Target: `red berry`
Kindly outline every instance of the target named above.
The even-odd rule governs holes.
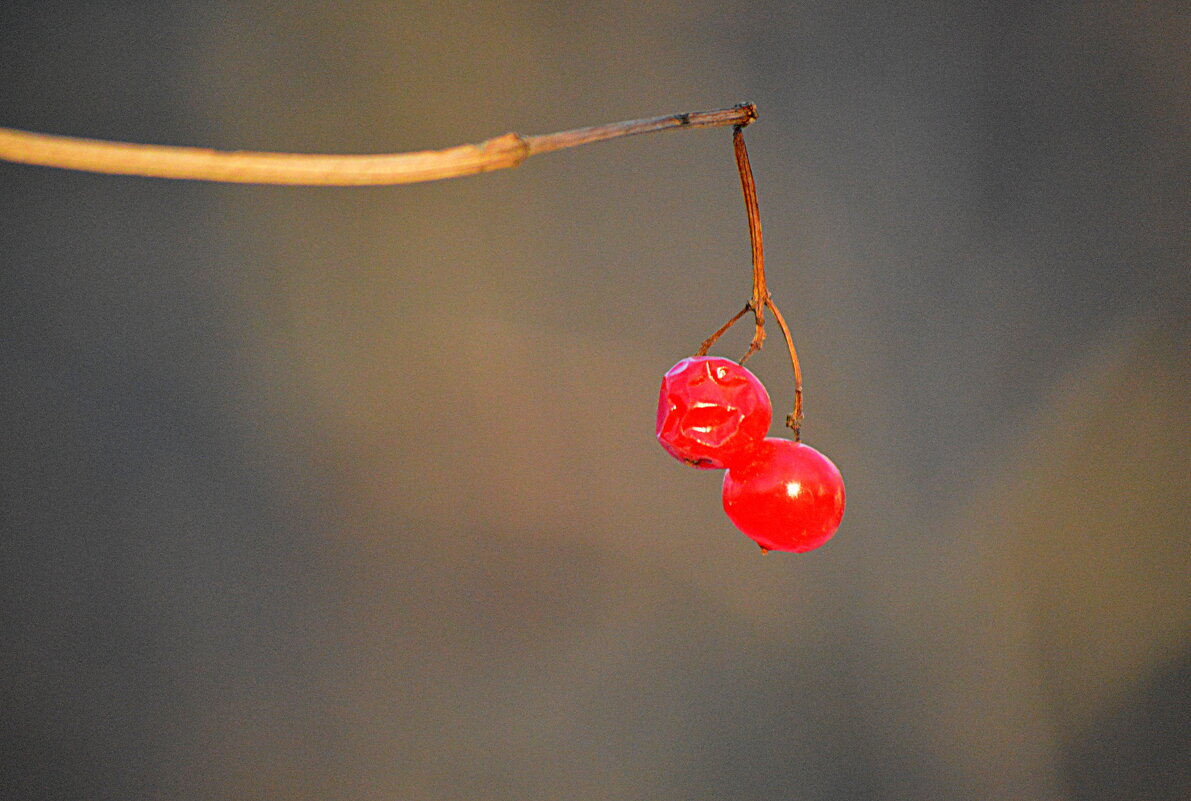
[[[768,393],[757,377],[741,365],[728,359],[706,356],[683,359],[671,368],[663,378],[659,397],[656,427],[657,437],[663,448],[677,459],[699,468],[720,469],[747,462],[753,450],[766,436],[772,417],[772,409]]]
[[[735,525],[764,549],[803,552],[817,548],[831,538],[841,522],[845,506],[844,484],[838,469],[828,458],[809,446],[784,439],[766,438],[754,452],[753,460],[745,465],[730,468],[724,478],[722,493],[724,510]]]

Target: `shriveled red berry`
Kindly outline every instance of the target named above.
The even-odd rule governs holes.
[[[754,448],[764,439],[772,418],[772,408],[768,393],[757,377],[740,364],[725,358],[701,356],[683,359],[671,368],[663,378],[659,397],[656,428],[658,440],[666,451],[683,462],[704,469],[722,469],[748,461]]]
[[[722,496],[724,510],[735,525],[764,549],[803,552],[817,548],[833,536],[841,522],[845,506],[845,490],[840,472],[828,458],[810,446],[784,439],[767,438],[754,450],[752,462],[730,468],[724,477]]]

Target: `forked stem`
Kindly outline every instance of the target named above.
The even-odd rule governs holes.
[[[740,176],[748,221],[752,258],[752,297],[740,311],[703,342],[695,356],[704,356],[719,338],[750,310],[754,316],[754,334],[747,351],[739,362],[743,364],[762,347],[765,339],[764,314],[766,307],[772,312],[781,329],[789,352],[795,383],[795,398],[793,412],[787,416],[786,424],[793,432],[795,441],[800,441],[801,425],[803,418],[803,392],[801,370],[791,334],[784,318],[770,295],[766,280],[762,231],[755,183],[744,140],[742,126],[734,127],[733,138],[734,153]]]

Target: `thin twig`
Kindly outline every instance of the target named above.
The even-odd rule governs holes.
[[[741,365],[762,347],[765,338],[764,323],[764,311],[767,307],[772,312],[782,331],[788,349],[795,381],[795,398],[793,412],[787,416],[786,424],[793,432],[795,441],[799,441],[803,416],[803,385],[800,365],[790,331],[780,311],[772,299],[766,282],[761,224],[755,183],[743,136],[742,125],[734,128],[733,143],[747,214],[752,255],[752,298],[742,309],[703,343],[695,356],[703,356],[720,337],[750,310],[754,312],[755,326],[754,335],[747,351],[740,361]]]
[[[756,105],[749,103],[742,103],[730,108],[711,111],[686,113],[577,129],[557,133],[525,137],[529,156],[537,154],[620,137],[649,133],[670,129],[686,127],[697,128],[734,126],[744,127],[757,119]]]
[[[733,138],[734,152],[740,176],[748,223],[752,255],[753,279],[753,291],[750,303],[755,319],[754,335],[747,351],[741,360],[742,364],[762,347],[765,338],[764,323],[764,311],[769,298],[764,267],[764,255],[761,225],[756,189],[741,126],[734,128]]]
[[[702,343],[694,357],[701,357],[706,355],[717,340],[751,309],[751,303],[748,303],[737,313]]]
[[[793,367],[795,386],[795,399],[793,412],[787,416],[786,425],[792,430],[795,442],[800,441],[801,429],[803,418],[803,389],[800,365],[790,331],[780,311],[770,298],[766,303],[774,315],[784,336]]]
[[[0,160],[43,166],[111,174],[238,183],[336,186],[401,184],[443,179],[515,167],[533,155],[621,137],[673,129],[747,125],[757,118],[754,104],[746,103],[726,109],[678,114],[534,136],[510,133],[480,142],[441,150],[371,155],[328,155],[215,150],[187,147],[149,145],[78,138],[0,128]]]

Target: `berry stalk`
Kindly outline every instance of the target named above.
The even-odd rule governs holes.
[[[786,424],[793,432],[795,442],[799,442],[803,417],[803,388],[800,364],[788,325],[772,298],[766,280],[762,231],[755,183],[743,135],[743,125],[734,127],[733,138],[734,153],[740,177],[749,229],[752,260],[752,296],[742,309],[702,343],[695,356],[704,357],[717,340],[749,311],[754,315],[754,333],[748,349],[740,361],[742,365],[763,346],[765,337],[764,318],[765,309],[772,311],[784,336],[791,362],[795,385],[795,397],[793,411],[787,416]]]

